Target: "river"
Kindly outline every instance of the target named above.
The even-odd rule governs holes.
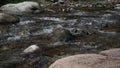
[[[26,67],[30,60],[29,60],[31,57],[27,57],[27,58],[20,56],[20,53],[26,48],[31,45],[35,44],[39,46],[42,50],[42,52],[35,54],[31,54],[34,61],[34,57],[38,57],[41,59],[35,63],[31,66],[29,68],[48,68],[49,65],[57,59],[62,57],[76,54],[95,53],[97,53],[103,50],[113,48],[119,48],[120,46],[120,10],[111,9],[103,10],[105,9],[101,9],[99,10],[75,10],[77,11],[71,13],[51,14],[32,14],[19,16],[21,21],[16,24],[4,25],[0,25],[0,68],[27,68],[29,67]],[[56,36],[57,35],[59,36],[59,33],[54,32],[57,30],[59,31],[62,30],[69,30],[74,37],[74,39],[71,39],[67,41],[60,41]],[[60,34],[60,37],[64,37],[65,36],[61,36]]]

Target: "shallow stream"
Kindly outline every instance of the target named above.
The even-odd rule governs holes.
[[[57,59],[62,57],[76,54],[93,53],[97,53],[103,50],[112,48],[116,48],[120,47],[120,10],[110,9],[106,9],[108,10],[75,10],[77,11],[71,13],[55,14],[37,14],[31,15],[33,14],[27,15],[19,16],[21,21],[20,22],[16,24],[6,25],[0,25],[0,68],[48,68],[48,67],[51,63]],[[25,57],[20,56],[20,54],[24,49],[33,44],[37,44],[42,50],[42,52],[35,54],[31,54],[32,58],[30,57],[25,58]],[[64,30],[69,30],[75,38],[69,41],[60,41],[59,38],[56,37],[56,34],[59,36],[59,32],[54,35],[55,31],[60,29],[61,30],[66,29]],[[29,66],[29,62],[32,62],[36,57],[39,58],[37,57],[41,58],[29,67],[27,67],[27,65]],[[58,39],[56,41],[55,37],[56,38]],[[31,59],[33,60],[28,60]]]

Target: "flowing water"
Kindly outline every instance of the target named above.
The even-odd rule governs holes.
[[[27,15],[19,16],[21,21],[20,22],[16,24],[4,25],[0,25],[0,68],[48,68],[49,65],[54,61],[59,58],[70,55],[88,53],[97,53],[103,50],[112,48],[116,48],[120,47],[120,10],[110,9],[106,9],[108,10],[91,10],[93,11],[85,10],[78,10],[74,12],[70,13],[54,14],[41,14]],[[36,44],[41,47],[42,51],[42,52],[35,54],[31,54],[34,61],[35,58],[39,58],[39,60],[37,61],[29,67],[27,67],[27,65],[29,66],[29,62],[32,62],[32,60],[28,60],[32,58],[31,57],[27,57],[27,58],[20,56],[20,54],[24,49],[33,44]],[[73,41],[63,41],[55,40],[55,38],[57,38],[54,34],[56,30],[60,30],[58,29],[65,29],[70,31],[75,38],[74,37]],[[59,33],[56,34],[59,35]]]

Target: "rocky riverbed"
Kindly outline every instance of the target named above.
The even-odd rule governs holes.
[[[92,53],[97,54],[101,51],[114,48],[120,48],[120,9],[116,9],[115,6],[119,7],[118,3],[110,4],[107,5],[107,7],[103,7],[102,3],[100,8],[100,6],[95,6],[95,5],[99,3],[93,4],[95,7],[88,7],[92,4],[87,3],[88,6],[82,5],[84,7],[80,7],[81,5],[79,5],[79,4],[75,6],[71,4],[66,5],[64,4],[54,4],[41,7],[40,7],[36,10],[41,10],[39,13],[35,14],[31,12],[31,11],[27,13],[22,13],[20,12],[19,14],[11,12],[9,13],[5,11],[5,13],[10,14],[11,16],[8,15],[8,18],[7,23],[5,20],[5,24],[3,24],[4,20],[3,20],[4,16],[0,16],[2,23],[2,25],[0,21],[0,68],[47,68],[55,61],[60,58],[62,58],[68,56],[82,54],[88,54]],[[17,23],[12,23],[8,21],[11,17],[12,16],[18,19],[19,17],[19,21],[14,21]],[[28,9],[31,9],[30,5]],[[32,7],[33,12],[35,11]],[[3,10],[0,12],[3,13]],[[26,53],[24,55],[23,51],[24,52]],[[38,49],[37,50],[37,51],[34,50]],[[30,46],[33,45],[35,46]]]

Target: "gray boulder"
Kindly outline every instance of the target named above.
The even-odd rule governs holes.
[[[120,58],[113,58],[111,57],[109,58],[106,56],[101,55],[97,54],[78,54],[80,55],[75,55],[67,57],[60,59],[59,59],[53,63],[53,64],[48,67],[50,68],[119,68],[120,60]]]
[[[17,16],[9,15],[11,14],[0,13],[0,24],[13,24],[19,22],[19,18]]]
[[[9,4],[3,5],[0,9],[0,10],[5,11],[11,13],[38,13],[40,8],[39,4],[37,2],[33,2],[28,1],[24,2],[23,2],[15,4]]]

